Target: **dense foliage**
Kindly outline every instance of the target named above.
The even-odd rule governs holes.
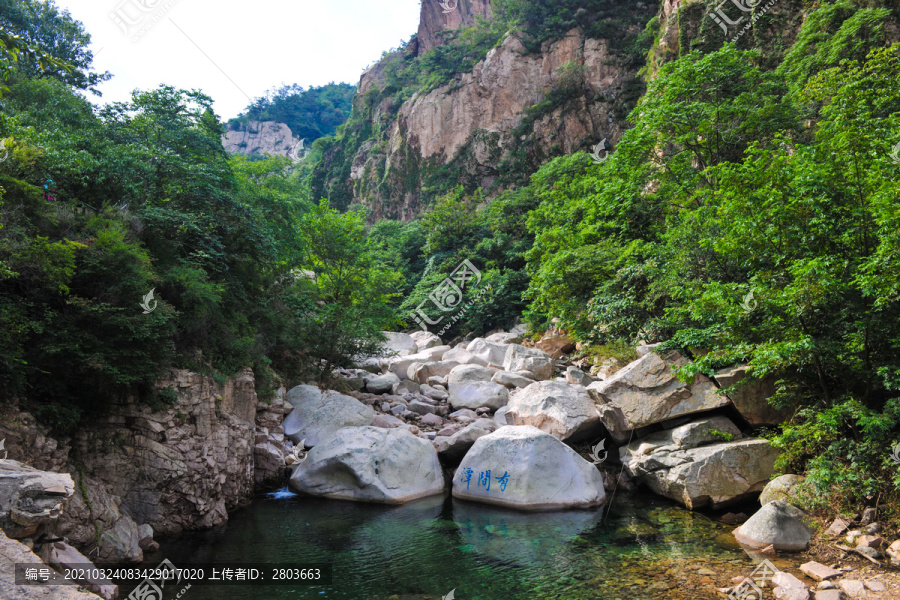
[[[241,115],[228,121],[229,128],[236,130],[243,127],[247,127],[250,121],[272,121],[286,124],[295,137],[306,140],[309,144],[320,138],[333,135],[339,126],[344,123],[349,115],[356,86],[344,83],[338,84],[332,83],[323,86],[306,89],[296,84],[279,88],[254,101]]]
[[[43,48],[43,40],[56,38],[51,34],[29,37],[37,46],[15,37],[6,38],[0,52],[8,76],[0,110],[0,400],[25,399],[44,420],[65,431],[112,400],[130,393],[156,405],[168,398],[154,387],[164,369],[177,365],[225,376],[250,365],[263,387],[277,375],[289,383],[332,364],[347,363],[359,350],[372,351],[381,339],[379,331],[391,323],[384,289],[397,277],[385,269],[376,269],[358,219],[312,205],[286,157],[256,161],[226,156],[221,143],[222,126],[205,95],[166,87],[135,93],[131,101],[94,108],[77,91],[81,82],[91,82],[90,57],[77,47],[62,58],[76,57],[61,74],[33,70],[17,46],[40,58],[59,47]],[[346,254],[341,268],[354,268],[352,279],[336,284],[329,247]],[[88,44],[88,35],[65,18],[49,23],[66,35],[75,26],[78,44]],[[323,336],[323,325],[342,334],[339,340]],[[316,272],[316,287],[297,273]]]

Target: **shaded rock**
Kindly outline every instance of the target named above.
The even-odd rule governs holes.
[[[488,381],[468,381],[470,382],[455,383],[451,384],[449,402],[455,411],[464,408],[473,410],[485,406],[496,410],[506,405],[508,400],[508,392],[505,387]]]
[[[493,419],[479,419],[459,431],[452,434],[436,444],[437,451],[440,457],[453,461],[461,460],[466,453],[472,446],[476,440],[497,430],[500,426]]]
[[[94,566],[89,559],[65,542],[53,542],[52,544],[44,545],[41,550],[41,555],[45,562],[59,572],[63,572],[69,569],[84,569],[90,574]],[[86,577],[76,580],[81,586],[107,600],[116,600],[119,595],[118,587],[108,580],[103,578]]]
[[[493,374],[491,381],[499,384],[511,389],[516,388],[524,388],[536,382],[535,380],[528,377],[504,371],[499,371]]]
[[[714,384],[702,374],[698,374],[692,384],[684,384],[675,377],[673,368],[686,365],[689,361],[676,352],[670,352],[663,356],[653,353],[644,356],[618,371],[607,380],[590,384],[587,390],[598,406],[603,423],[619,444],[627,441],[631,430],[662,422],[677,417],[710,410],[729,404],[729,399],[719,394]]]
[[[865,526],[869,525],[875,522],[877,518],[877,509],[873,507],[869,507],[864,510],[860,520],[860,525]]]
[[[778,476],[768,483],[760,495],[760,504],[763,505],[775,500],[782,500],[789,503],[797,502],[794,493],[794,488],[804,480],[803,477],[791,474]]]
[[[74,482],[69,474],[40,471],[14,460],[0,460],[0,526],[11,538],[21,538],[32,537],[44,526],[58,519],[65,505],[74,492]]]
[[[444,421],[441,417],[435,414],[426,414],[421,417],[421,423],[427,425],[435,426],[439,427],[443,425]]]
[[[369,378],[366,382],[366,389],[369,393],[376,394],[388,394],[392,393],[394,386],[400,383],[400,379],[395,373],[388,373]]]
[[[803,521],[804,513],[798,509],[782,501],[776,500],[764,506],[745,523],[734,531],[735,537],[741,544],[754,548],[761,548],[771,543],[778,551],[801,551],[807,548],[812,536],[811,530]]]
[[[856,580],[845,579],[838,582],[839,586],[844,593],[851,598],[861,597],[865,595],[865,588],[863,582]]]
[[[28,546],[9,538],[0,529],[0,597],[4,600],[97,600],[101,597],[73,585],[49,586],[37,584],[25,585],[16,585],[14,576],[15,564],[26,565],[30,568],[45,568],[45,565],[38,556],[31,551]]]
[[[449,393],[441,389],[436,388],[426,384],[421,386],[420,393],[436,401],[443,401],[449,399]]]
[[[371,425],[375,416],[374,410],[354,398],[330,391],[317,397],[309,396],[306,402],[297,404],[294,409],[284,421],[284,434],[295,443],[305,440],[307,448],[314,446],[337,430],[347,427]]]
[[[453,480],[453,497],[462,499],[528,510],[536,510],[600,506],[605,500],[602,477],[596,467],[582,458],[570,448],[554,437],[530,426],[505,426],[490,434],[478,438],[456,470]]]
[[[468,409],[460,409],[450,413],[449,417],[452,419],[456,419],[461,417],[465,417],[474,420],[476,420],[478,417],[474,410]]]
[[[600,415],[591,399],[583,389],[559,381],[543,381],[532,384],[518,393],[507,405],[507,418],[515,425],[531,425],[562,440],[577,440],[593,435],[599,428]]]
[[[532,374],[534,380],[550,380],[553,376],[553,370],[554,364],[552,359],[549,354],[540,350],[529,348],[516,344],[511,344],[507,348],[503,363],[503,369],[506,371],[526,371]]]
[[[296,468],[289,482],[291,489],[298,493],[331,498],[378,503],[398,504],[422,497],[441,493],[445,484],[436,452],[431,443],[414,435],[405,429],[381,429],[373,427],[352,427],[328,437],[310,451],[306,460]]]
[[[587,386],[596,381],[594,378],[586,374],[580,369],[574,366],[568,366],[566,373],[566,380],[568,384],[575,385]]]
[[[493,416],[493,420],[498,424],[502,426],[507,425],[513,425],[507,417],[508,406],[504,406],[497,410]]]
[[[410,380],[403,380],[393,386],[390,392],[395,395],[401,395],[410,393],[415,394],[420,392],[420,385]]]
[[[775,378],[770,377],[760,380],[749,377],[749,366],[741,365],[720,370],[716,372],[715,379],[722,388],[736,387],[727,394],[734,405],[745,419],[754,427],[779,425],[789,418],[794,408],[777,409],[770,405],[768,401],[775,393]]]
[[[323,393],[321,389],[315,386],[303,384],[294,387],[286,393],[285,398],[292,408],[312,401],[316,401],[320,399]]]
[[[884,540],[880,536],[868,535],[863,535],[856,539],[856,545],[857,549],[864,547],[868,547],[873,549],[878,550],[882,547]]]

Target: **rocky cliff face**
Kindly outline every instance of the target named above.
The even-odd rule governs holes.
[[[461,27],[473,25],[478,17],[487,18],[491,15],[490,0],[422,0],[420,22],[416,38],[418,43],[418,52],[423,53],[443,43],[440,33],[444,31],[455,30]]]
[[[229,130],[223,136],[222,144],[228,153],[250,155],[270,155],[289,156],[292,150],[302,141],[295,138],[289,127],[283,123],[250,121],[246,128],[238,130]]]
[[[155,411],[129,397],[111,408],[107,415],[67,440],[57,441],[25,411],[14,407],[5,408],[0,424],[0,440],[5,438],[10,457],[35,467],[71,473],[76,488],[53,532],[66,537],[83,552],[102,564],[142,561],[139,525],[149,525],[155,533],[167,534],[213,526],[227,521],[228,512],[249,500],[257,483],[283,475],[284,436],[280,423],[287,410],[282,394],[262,402],[256,395],[252,371],[248,369],[221,385],[210,377],[182,370],[173,370],[159,385],[175,390],[178,401],[169,408]]]

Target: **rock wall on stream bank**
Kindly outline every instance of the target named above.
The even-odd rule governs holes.
[[[42,470],[63,473],[73,481],[73,490],[57,520],[39,523],[43,532],[64,538],[97,563],[129,563],[143,560],[143,548],[154,545],[150,536],[211,527],[227,521],[229,511],[248,502],[257,486],[271,480],[284,482],[284,435],[280,425],[286,411],[282,390],[266,402],[257,397],[252,371],[247,369],[220,385],[210,376],[173,369],[158,385],[175,390],[178,401],[163,410],[154,410],[130,397],[122,400],[70,438],[55,439],[31,414],[16,405],[0,408],[0,434],[11,459]],[[33,539],[38,528],[16,531],[3,527],[12,537]],[[0,481],[0,498],[14,494],[15,480]]]

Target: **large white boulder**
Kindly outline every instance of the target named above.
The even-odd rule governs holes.
[[[808,547],[812,536],[812,531],[806,523],[806,516],[801,510],[783,501],[777,500],[766,504],[743,524],[733,532],[738,542],[755,549],[760,549],[772,544],[776,550],[785,551],[803,551]]]
[[[498,384],[488,381],[468,381],[451,384],[449,392],[449,402],[453,409],[457,410],[465,408],[473,410],[483,407],[488,407],[493,411],[507,405],[509,394],[507,388]]]
[[[618,371],[606,380],[593,383],[586,388],[597,405],[604,424],[616,441],[620,443],[627,441],[631,430],[683,416],[710,410],[730,404],[730,399],[718,393],[717,387],[703,374],[696,375],[692,384],[682,383],[675,375],[673,368],[686,365],[689,361],[675,351],[664,356],[654,353],[647,354]]]
[[[290,488],[298,493],[337,499],[378,503],[397,504],[443,492],[444,481],[437,454],[431,442],[416,436],[404,429],[384,429],[373,427],[351,427],[330,436],[312,449],[305,460],[297,466],[289,481]]]
[[[550,380],[553,376],[553,371],[554,363],[549,354],[540,350],[531,348],[516,344],[510,344],[507,348],[503,363],[503,369],[506,371],[527,371],[533,374],[534,380]]]
[[[490,434],[477,439],[456,470],[453,480],[452,495],[457,498],[527,510],[543,510],[567,508],[582,508],[603,505],[605,498],[602,476],[595,466],[582,458],[573,450],[554,437],[530,426],[505,426]]]
[[[430,348],[441,346],[442,342],[438,336],[428,331],[417,331],[410,334],[418,349],[420,351]]]
[[[530,385],[519,392],[507,404],[507,417],[516,425],[531,425],[561,440],[579,440],[592,435],[600,429],[600,414],[585,389],[557,381],[542,381]]]
[[[404,333],[383,331],[382,333],[388,338],[382,345],[385,353],[389,355],[397,355],[401,356],[416,353],[418,350],[417,344],[410,335]]]
[[[472,354],[466,349],[460,346],[457,346],[444,354],[443,360],[455,361],[461,364],[476,364],[482,366],[486,366],[489,364],[485,360]]]
[[[311,393],[304,395],[303,401],[298,401],[295,394],[293,402],[294,410],[288,415],[283,424],[285,436],[295,443],[305,440],[306,447],[314,446],[333,433],[344,427],[367,426],[372,424],[375,414],[373,409],[354,398],[329,390],[317,396]],[[291,399],[291,391],[287,397]]]
[[[476,338],[467,346],[466,351],[478,358],[482,359],[486,364],[501,367],[503,364],[508,344],[496,343],[488,341],[482,338]]]
[[[491,381],[494,371],[482,366],[471,364],[463,364],[452,369],[448,375],[448,383],[452,390],[452,386],[457,383],[477,381],[483,381],[487,382]]]

